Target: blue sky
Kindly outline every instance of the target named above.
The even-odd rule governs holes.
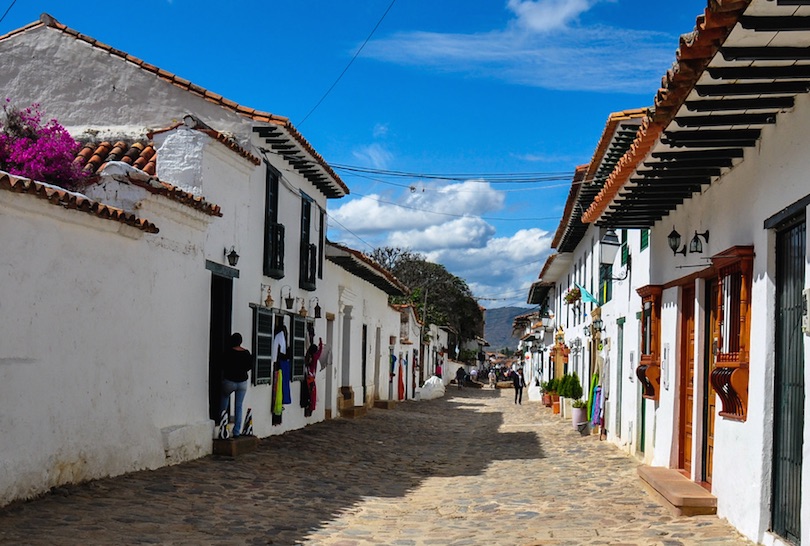
[[[322,156],[336,168],[353,193],[347,198],[329,201],[330,238],[366,252],[379,245],[401,246],[422,253],[465,280],[487,308],[525,303],[528,290],[549,253],[575,167],[590,160],[610,112],[650,105],[663,75],[674,61],[679,35],[691,31],[707,0],[684,0],[668,4],[638,0],[394,0],[324,0],[213,2],[206,0],[157,0],[140,4],[106,3],[101,7],[73,1],[3,2],[0,11],[12,6],[0,25],[0,35],[34,21],[45,11],[68,26],[242,104],[288,117]],[[455,175],[444,179],[431,176],[398,176],[343,170],[340,166],[428,175]],[[331,92],[322,98],[362,45],[362,50]],[[367,44],[363,44],[390,5],[390,9]]]

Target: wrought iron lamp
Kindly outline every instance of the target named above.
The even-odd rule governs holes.
[[[695,234],[690,243],[689,248],[689,253],[703,253],[703,245],[699,237],[703,237],[704,241],[708,244],[709,236],[709,230],[707,230],[703,233],[699,233],[695,230]]]
[[[310,299],[309,304],[312,305],[313,300],[315,301],[315,305],[313,310],[314,314],[314,318],[321,318],[322,314],[321,315],[322,310],[320,306],[319,305],[319,301],[318,297],[314,297]]]
[[[614,229],[609,228],[600,241],[600,264],[612,267],[617,254],[621,248],[621,243]],[[613,280],[618,281],[625,280],[629,273],[631,265],[630,257],[628,254],[625,271],[623,275],[619,277],[608,276],[608,275],[603,276],[603,280]]]
[[[281,287],[281,298],[285,300],[286,309],[288,310],[292,309],[296,299],[291,296],[291,288],[288,284]],[[287,290],[287,294],[288,295],[284,296],[284,291],[285,287]]]
[[[680,254],[686,256],[687,249],[685,244],[679,251],[678,248],[680,247],[681,239],[681,235],[673,228],[672,232],[668,236],[668,242],[669,246],[675,255]]]
[[[224,253],[230,266],[235,268],[237,264],[240,257],[236,251],[233,245],[229,252],[227,248],[224,249]]]

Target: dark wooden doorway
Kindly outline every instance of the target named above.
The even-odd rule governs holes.
[[[716,415],[716,394],[709,379],[711,372],[714,368],[718,346],[717,320],[718,316],[718,287],[716,279],[712,278],[706,282],[705,319],[705,337],[702,376],[702,409],[701,464],[697,479],[710,486],[712,479],[715,423]]]
[[[776,279],[774,413],[772,512],[772,528],[773,532],[795,544],[799,544],[801,532],[801,495],[805,389],[804,384],[804,337],[801,326],[803,310],[803,291],[805,275],[806,245],[806,224],[805,215],[801,214],[776,227]]]
[[[690,476],[692,471],[693,426],[695,361],[695,292],[694,285],[688,285],[683,287],[681,298],[681,327],[679,368],[680,368],[679,378],[680,396],[679,456],[678,467],[682,469]]]
[[[209,350],[209,417],[217,422],[220,414],[221,382],[222,374],[219,362],[219,357],[226,348],[228,338],[231,334],[233,295],[233,279],[212,274],[211,291]]]

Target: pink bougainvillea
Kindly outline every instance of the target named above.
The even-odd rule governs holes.
[[[0,120],[0,168],[12,174],[67,187],[75,187],[77,182],[82,178],[81,170],[73,161],[79,145],[70,135],[65,128],[54,119],[42,124],[43,115],[37,103],[23,110],[15,108],[8,98],[3,105],[4,118]]]

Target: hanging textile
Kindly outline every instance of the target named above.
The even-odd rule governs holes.
[[[600,385],[595,388],[593,414],[591,422],[595,426],[601,425],[602,421],[601,413],[602,401],[602,389]]]
[[[323,341],[319,339],[319,345],[311,344],[305,356],[306,379],[302,383],[302,404],[305,408],[305,416],[310,416],[315,409],[317,401],[316,374],[319,360],[323,350]],[[304,395],[306,398],[306,406],[304,406]]]
[[[279,364],[282,378],[281,384],[283,404],[291,404],[292,400],[291,395],[291,363],[289,359],[282,359]]]
[[[588,406],[587,404],[588,412],[588,419],[590,420],[593,416],[594,393],[596,388],[599,384],[599,375],[597,371],[592,376],[588,393]]]
[[[282,422],[282,416],[283,406],[282,399],[283,395],[282,390],[282,380],[283,380],[281,371],[278,367],[274,374],[272,401],[272,425],[280,425]]]
[[[404,383],[405,367],[401,364],[400,366],[398,382],[398,400],[405,400],[405,387]]]

